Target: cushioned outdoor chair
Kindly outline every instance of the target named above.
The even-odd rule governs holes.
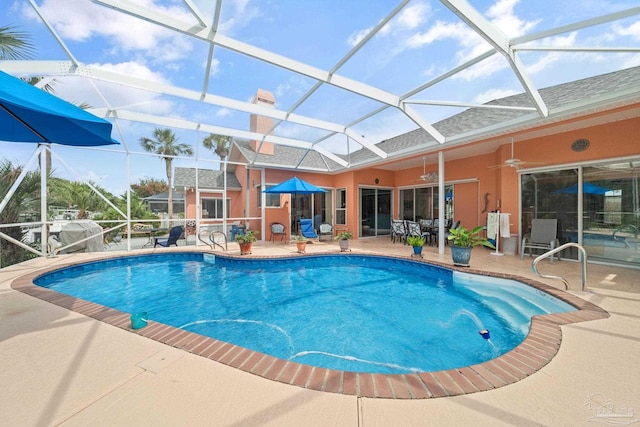
[[[394,244],[397,240],[401,242],[405,242],[407,234],[404,222],[403,220],[392,220],[391,227],[391,239]]]
[[[330,239],[332,238],[333,234],[333,229],[331,225],[327,223],[321,223],[319,226],[318,232],[319,236],[319,240],[324,234],[324,236],[328,235]]]
[[[165,247],[169,247],[173,245],[178,247],[177,243],[178,239],[182,236],[183,230],[182,226],[176,226],[171,229],[167,238],[154,238],[154,248],[159,245]]]
[[[309,239],[319,239],[318,235],[315,231],[313,227],[313,224],[312,219],[300,219],[300,231],[301,235]]]
[[[280,237],[283,242],[286,236],[286,229],[284,225],[280,223],[272,223],[271,226],[271,235],[270,240],[273,241],[277,236],[281,236]]]
[[[547,251],[553,250],[554,248],[558,246],[557,231],[557,219],[532,219],[531,235],[525,235],[522,240],[520,250],[520,258],[523,259],[526,249],[529,249],[529,255],[532,256],[532,249],[541,249]],[[553,263],[554,257],[553,254],[550,258],[550,262]]]
[[[430,240],[430,232],[422,230],[419,223],[414,221],[406,221],[407,237],[411,236],[415,236],[422,237],[426,242]]]

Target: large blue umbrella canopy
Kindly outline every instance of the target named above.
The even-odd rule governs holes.
[[[96,146],[114,144],[118,144],[111,136],[112,127],[111,123],[59,98],[5,73],[0,70],[0,141],[39,143],[52,143],[75,146]]]
[[[284,193],[295,194],[304,194],[323,193],[327,191],[307,182],[296,177],[292,178],[264,191],[265,193],[280,194]]]
[[[583,183],[583,194],[603,195],[607,192],[612,190],[594,184],[588,183]],[[553,193],[560,194],[578,194],[578,184],[574,184],[562,189],[557,190]]]

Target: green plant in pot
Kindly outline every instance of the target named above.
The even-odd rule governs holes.
[[[469,262],[472,248],[476,246],[484,246],[490,248],[495,248],[495,246],[486,238],[479,234],[483,230],[483,226],[478,226],[469,231],[461,225],[456,228],[449,230],[448,240],[451,241],[451,252],[454,265],[461,266],[469,266]]]
[[[348,230],[344,230],[344,231],[339,232],[334,239],[338,241],[340,246],[341,252],[344,252],[349,250],[349,240],[353,238],[353,237],[352,233]]]
[[[241,255],[251,254],[252,243],[256,241],[257,239],[256,235],[258,231],[252,230],[248,230],[243,234],[238,234],[235,236],[235,240],[240,246]]]
[[[301,235],[297,235],[295,238],[298,253],[305,253],[308,240],[307,238]]]
[[[406,240],[407,244],[413,247],[413,251],[414,255],[421,255],[423,246],[425,245],[426,241],[426,240],[423,236],[411,235],[413,236],[408,236]]]

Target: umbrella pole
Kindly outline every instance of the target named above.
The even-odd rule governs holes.
[[[41,154],[40,157],[40,167],[41,189],[41,249],[42,253],[46,254],[48,249],[47,245],[48,241],[47,212],[47,195],[46,188],[47,184],[46,155],[43,155],[48,151],[48,147],[44,145],[40,145],[39,150]]]

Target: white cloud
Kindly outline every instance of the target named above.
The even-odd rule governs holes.
[[[112,64],[114,63],[95,64],[91,64],[90,67],[101,68],[110,71],[121,73],[128,76],[144,79],[144,80],[156,82],[164,84],[169,84],[169,80],[165,78],[160,74],[139,63],[130,61],[128,62]]]
[[[640,20],[626,27],[619,25],[614,25],[613,28],[615,34],[621,36],[626,37],[630,37],[635,40],[640,40]]]
[[[498,0],[494,5],[489,8],[487,15],[490,19],[492,23],[499,27],[501,31],[511,38],[525,34],[536,26],[540,21],[524,21],[514,14],[514,8],[519,2],[519,0]]]
[[[149,53],[155,60],[166,61],[171,61],[185,57],[191,49],[191,43],[186,37],[164,28],[119,12],[82,0],[45,0],[40,7],[54,28],[65,41],[82,42],[93,41],[98,37],[107,43],[111,52],[120,52],[139,51]],[[138,0],[137,4],[143,7],[149,7],[175,19],[187,22],[193,22],[194,18],[184,9],[179,7],[167,7],[155,4],[152,0]]]
[[[402,10],[396,20],[391,20],[402,30],[413,30],[417,28],[426,21],[431,10],[430,6],[425,3],[414,3]]]
[[[278,99],[287,96],[292,96],[299,97],[305,94],[311,87],[311,85],[309,81],[297,75],[293,75],[283,83],[279,84],[276,88],[274,94],[276,98],[276,104],[278,103]]]
[[[358,31],[354,33],[348,37],[347,44],[352,47],[356,46],[367,34],[369,34],[373,27],[369,27]]]
[[[225,117],[230,116],[233,112],[234,111],[228,108],[221,108],[214,114],[218,117]]]
[[[415,34],[407,40],[407,47],[412,48],[420,48],[426,45],[439,41],[447,39],[454,39],[461,43],[466,44],[470,38],[478,38],[464,23],[454,23],[441,21],[437,21],[434,25],[430,27],[428,31]]]
[[[417,2],[404,8],[389,22],[385,26],[381,28],[377,35],[384,36],[398,36],[403,39],[406,35],[406,32],[414,30],[426,22],[431,11],[430,7],[427,3]],[[348,37],[347,44],[352,47],[358,44],[373,28],[373,26],[359,30],[353,33]],[[399,39],[392,42],[399,43]]]
[[[518,92],[514,90],[500,89],[494,88],[481,93],[474,97],[473,102],[481,104],[494,100],[517,94]]]
[[[262,16],[261,10],[255,5],[250,3],[250,0],[226,0],[223,5],[223,13],[229,13],[230,17],[219,24],[219,31],[224,34],[230,36],[235,32],[250,25],[255,19]]]

